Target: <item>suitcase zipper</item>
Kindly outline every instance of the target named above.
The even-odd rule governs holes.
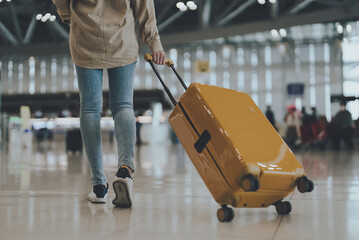
[[[232,189],[233,190],[235,190],[229,183],[227,179],[217,163],[214,157],[206,145],[205,149],[206,148],[209,154],[215,165],[219,171],[226,183],[227,183],[228,187]],[[187,113],[183,107],[184,106],[180,103],[182,102],[178,102],[178,104],[185,116],[188,121],[192,127],[193,129],[200,138],[201,135],[194,125],[190,118],[189,117]]]

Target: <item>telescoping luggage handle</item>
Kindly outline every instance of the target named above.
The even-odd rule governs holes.
[[[195,127],[187,114],[182,107],[181,104],[179,104],[191,125],[196,132],[198,134],[199,138],[194,145],[194,146],[198,153],[201,153],[207,145],[208,142],[210,141],[211,137],[208,131],[204,130],[202,134],[199,133]],[[145,54],[144,58],[146,62],[149,62],[154,71],[161,83],[169,97],[174,105],[175,107],[177,103],[177,102],[164,82],[157,69],[153,62],[153,56],[149,54]],[[178,78],[185,90],[187,90],[187,87],[183,80],[176,70],[174,66],[174,64],[172,60],[168,59],[166,59],[165,64],[173,70],[175,74]]]
[[[147,62],[150,64],[165,90],[170,99],[174,106],[178,103],[177,102],[168,88],[164,82],[155,65],[153,62],[153,58],[152,55],[148,54],[145,54],[144,58],[146,62]],[[168,59],[166,59],[165,64],[173,70],[175,74],[178,78],[185,90],[187,90],[187,87],[183,80],[176,70],[174,66],[174,64],[172,60]]]

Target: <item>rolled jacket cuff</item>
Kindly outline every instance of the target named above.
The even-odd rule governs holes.
[[[151,52],[159,51],[163,51],[163,49],[160,39],[159,35],[158,37],[153,39],[152,41],[148,43],[148,47],[150,48]]]

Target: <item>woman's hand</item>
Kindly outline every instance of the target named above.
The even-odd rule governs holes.
[[[159,51],[152,52],[153,62],[159,65],[164,65],[165,63],[166,55],[164,51],[161,50]]]

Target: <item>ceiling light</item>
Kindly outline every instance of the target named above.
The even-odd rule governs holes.
[[[338,33],[342,34],[344,30],[343,26],[339,24],[337,27],[337,29]]]
[[[189,8],[185,5],[180,8],[178,9],[181,11],[185,11]]]
[[[47,19],[44,15],[41,19],[42,22],[46,22],[47,20]]]
[[[195,5],[196,4],[192,1],[188,1],[186,4],[189,8],[191,5]]]
[[[53,15],[48,19],[51,21],[55,21],[56,20],[56,16],[54,15]]]
[[[258,0],[258,3],[263,5],[264,3],[265,5],[265,0]]]
[[[3,0],[0,0],[0,4],[2,1]]]
[[[196,10],[197,9],[197,5],[192,1],[188,1],[186,4],[189,9],[192,10]]]
[[[346,24],[346,31],[349,33],[353,32],[352,31],[352,27],[349,23],[347,26]]]
[[[278,39],[279,38],[279,34],[277,30],[276,29],[272,29],[271,32],[272,37],[276,39]]]
[[[7,0],[7,2],[11,2],[11,0]]]
[[[37,14],[36,17],[37,20],[41,20],[42,16],[43,18],[42,14]],[[1,1],[2,0],[0,0],[0,1]]]
[[[176,5],[176,7],[180,9],[186,6],[183,2],[178,2]]]
[[[281,36],[282,37],[286,37],[287,35],[287,33],[285,29],[280,29],[279,32]]]
[[[51,16],[51,14],[50,13],[46,13],[45,16],[48,20]]]
[[[269,0],[269,2],[273,4],[276,3],[276,0]]]
[[[190,10],[196,10],[197,9],[197,5],[195,5],[190,7],[189,6]]]

